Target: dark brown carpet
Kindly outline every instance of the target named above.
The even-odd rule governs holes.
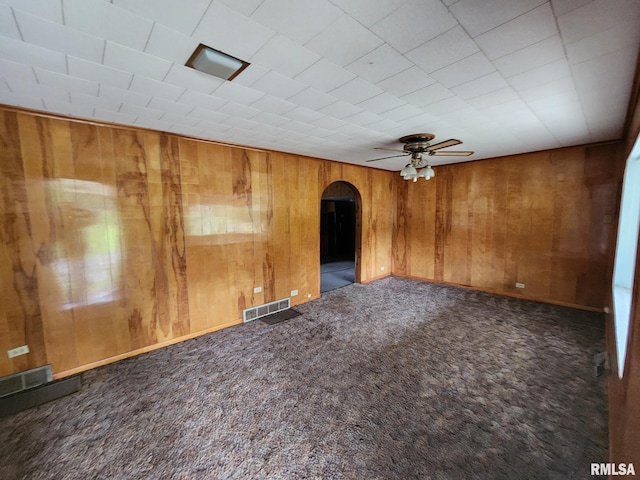
[[[590,462],[606,462],[607,450],[605,378],[594,378],[591,356],[604,349],[603,315],[392,277],[366,285],[355,284],[333,291],[315,301],[296,307],[303,315],[271,327],[257,320],[85,373],[81,392],[0,420],[0,478],[5,479],[359,479],[589,479]]]

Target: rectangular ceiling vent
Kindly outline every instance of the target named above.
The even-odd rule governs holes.
[[[275,313],[285,310],[290,309],[290,298],[287,298],[279,300],[273,302],[246,309],[243,312],[243,320],[245,323]]]
[[[51,366],[47,365],[22,372],[6,376],[0,378],[0,397],[2,397],[35,387],[53,380]]]

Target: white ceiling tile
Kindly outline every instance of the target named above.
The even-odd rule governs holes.
[[[154,20],[163,25],[188,35],[191,35],[198,24],[207,8],[212,0],[181,0],[179,3],[174,0],[112,0],[113,4]]]
[[[139,118],[153,119],[156,120],[160,118],[166,112],[156,109],[149,108],[139,105],[133,104],[123,103],[120,109],[121,113],[126,113],[132,115],[134,115]]]
[[[359,103],[358,107],[373,113],[379,113],[393,109],[406,103],[406,102],[391,94],[385,92]]]
[[[195,31],[193,36],[209,47],[219,50],[240,59],[245,60],[253,55],[274,35],[274,31],[241,14],[236,11],[218,3],[212,2]]]
[[[485,75],[494,71],[495,67],[485,56],[482,52],[478,52],[438,71],[431,73],[431,76],[446,87],[450,88],[454,86],[462,84]]]
[[[4,5],[0,4],[0,34],[5,37],[11,38],[17,40],[21,40],[21,36],[16,24],[11,8]]]
[[[173,113],[165,113],[161,118],[161,120],[174,124],[186,125],[187,126],[192,127],[198,124],[201,120],[197,118],[191,117],[186,116]],[[173,128],[172,131],[176,131]]]
[[[570,64],[574,64],[597,58],[603,55],[609,54],[621,49],[631,46],[637,45],[640,41],[640,28],[638,28],[638,19],[631,19],[628,21],[580,40],[566,45],[567,56],[569,60]]]
[[[72,116],[78,118],[92,118],[93,116],[94,109],[91,105],[72,104],[68,102],[61,102],[49,99],[44,102],[46,110],[54,113]],[[34,108],[38,108],[36,105]]]
[[[508,87],[508,84],[499,72],[492,72],[492,73],[463,84],[451,88],[451,90],[454,94],[463,99],[469,99],[478,96],[503,88]]]
[[[300,122],[307,123],[311,122],[323,116],[323,114],[305,107],[296,107],[296,108],[286,113],[284,116]]]
[[[408,102],[408,103],[418,107],[424,107],[428,105],[442,100],[449,97],[453,96],[453,93],[448,89],[439,83],[435,83],[433,84],[410,93],[401,97],[402,100]]]
[[[227,131],[233,128],[231,125],[226,124],[214,121],[203,120],[197,125],[202,128],[201,133],[213,134]]]
[[[140,106],[144,106],[148,104],[152,97],[151,96],[127,90],[121,89],[105,84],[101,84],[99,90],[99,96],[105,98],[121,102],[124,104],[131,104]]]
[[[157,23],[155,23],[152,30],[144,51],[149,54],[162,59],[182,65],[185,65],[200,42],[196,39],[188,36]]]
[[[58,111],[47,108],[42,98],[29,95],[14,93],[6,91],[0,91],[0,103],[9,105],[38,110],[43,110],[43,109],[58,113]],[[67,112],[59,112],[63,114]]]
[[[231,122],[234,116],[239,119],[249,119],[259,114],[261,110],[235,102],[229,101],[222,106],[218,110],[219,112],[227,114],[231,117],[227,121]]]
[[[632,82],[637,56],[637,48],[626,48],[607,55],[602,59],[586,61],[571,66],[575,85],[584,102],[587,102],[587,97],[591,97],[596,103],[603,104],[602,97],[607,93],[620,98],[621,104],[627,104],[628,95],[619,96],[615,90],[625,91]],[[597,92],[597,95],[588,95],[592,92]],[[627,112],[621,112],[623,116]]]
[[[405,95],[418,90],[435,83],[435,80],[418,67],[412,67],[376,84],[387,92],[394,95],[399,96]]]
[[[321,57],[316,53],[303,46],[296,43],[282,35],[276,34],[254,55],[249,60],[250,62],[260,64],[290,77],[294,77],[317,62]]]
[[[71,104],[83,105],[88,107],[105,109],[106,110],[118,111],[121,105],[121,102],[102,97],[93,96],[75,92],[70,93]]]
[[[546,3],[539,7],[483,34],[475,37],[477,43],[489,59],[495,59],[529,46],[548,38],[559,34],[550,4]]]
[[[338,100],[338,101],[330,105],[319,110],[320,113],[339,119],[344,118],[362,111],[363,109],[343,100]]]
[[[387,133],[391,131],[392,132],[399,130],[403,132],[406,131],[404,126],[399,123],[392,120],[387,119],[383,119],[383,120],[367,125],[367,128],[379,132]]]
[[[148,103],[148,108],[156,109],[164,112],[179,115],[186,115],[195,108],[195,106],[173,101],[168,100],[161,98],[154,98]]]
[[[542,41],[494,60],[493,62],[497,69],[506,77],[518,74],[526,71],[561,59],[565,57],[565,52],[564,47],[559,36],[555,35]]]
[[[16,94],[25,95],[35,97],[51,99],[56,101],[67,102],[69,101],[69,91],[65,89],[62,89],[46,85],[43,85],[31,82],[17,82],[10,80],[10,84],[8,84],[1,82],[6,90],[10,87],[10,91]]]
[[[517,91],[525,90],[565,77],[571,76],[571,71],[566,59],[562,59],[555,62],[541,66],[523,73],[509,77],[506,81]]]
[[[156,80],[162,80],[167,74],[172,64],[169,62],[133,49],[107,41],[103,63],[108,66],[127,72],[138,74]]]
[[[177,101],[183,103],[204,108],[210,110],[218,110],[228,101],[211,95],[207,95],[196,91],[186,90],[178,99]]]
[[[492,105],[509,102],[518,98],[518,94],[510,87],[506,87],[466,100],[468,104],[476,108],[485,108]]]
[[[303,133],[313,129],[314,127],[308,123],[304,123],[297,120],[293,120],[282,127],[294,132]]]
[[[283,116],[267,112],[261,112],[251,119],[254,121],[271,126],[278,127],[290,121],[291,120]]]
[[[66,73],[66,59],[65,55],[59,52],[28,43],[2,36],[0,36],[0,58],[16,62],[23,63],[34,66],[61,73]]]
[[[98,93],[98,83],[79,78],[57,73],[46,70],[35,68],[35,73],[38,79],[38,83],[56,88],[79,93],[96,96]]]
[[[137,15],[103,0],[64,0],[63,5],[64,21],[66,25],[77,30],[109,40],[136,49],[142,50],[147,42],[153,23],[144,17]]]
[[[572,76],[564,76],[541,84],[532,86],[531,88],[521,89],[518,93],[519,97],[528,103],[537,101],[542,98],[547,98],[552,99],[559,97],[575,94],[576,88]]]
[[[477,36],[509,21],[547,2],[547,0],[484,0],[481,2],[474,0],[460,0],[451,5],[450,10],[467,32],[473,37]]]
[[[225,120],[229,118],[229,115],[220,112],[207,109],[199,107],[197,107],[189,113],[189,116],[197,118],[209,122],[218,123],[222,124]]]
[[[554,11],[554,15],[558,17],[589,3],[594,0],[550,0]]]
[[[407,104],[395,108],[391,110],[381,113],[381,116],[387,119],[395,121],[401,121],[424,113],[423,110],[412,105]]]
[[[236,117],[231,117],[225,121],[226,123],[235,127],[241,128],[242,129],[249,130],[258,126],[259,126],[259,123],[246,118]]]
[[[408,129],[415,130],[427,131],[431,132],[436,130],[437,125],[441,123],[441,120],[437,117],[429,113],[423,111],[423,112],[417,115],[404,119],[400,122]]]
[[[59,23],[63,23],[62,6],[61,2],[46,0],[2,0],[3,3],[16,9],[25,11],[31,14],[44,18],[53,22]],[[4,28],[0,28],[0,31],[4,32]]]
[[[274,71],[271,71],[252,84],[252,88],[257,90],[286,100],[308,87],[302,83],[287,77]]]
[[[234,82],[224,81],[214,92],[214,96],[237,103],[248,105],[256,101],[265,94],[254,89],[233,83]]]
[[[340,66],[345,66],[374,50],[384,42],[381,39],[352,18],[346,15],[343,15],[334,21],[325,29],[306,43],[305,46]]]
[[[564,15],[558,17],[557,21],[559,26],[562,37],[565,43],[569,44],[626,22],[633,19],[637,22],[640,22],[640,3],[636,0],[616,0],[616,8],[611,8],[611,2],[607,0],[595,0]]]
[[[218,78],[198,71],[192,68],[183,66],[178,64],[173,64],[167,74],[164,78],[164,82],[204,93],[209,94],[223,83],[225,81]]]
[[[479,51],[478,46],[460,26],[456,26],[442,34],[406,53],[406,57],[410,59],[427,73],[435,71],[452,64]]]
[[[307,107],[315,110],[319,110],[339,100],[335,97],[310,87],[289,98],[289,101],[295,104]]]
[[[350,72],[330,61],[323,59],[311,66],[294,78],[301,82],[326,93],[346,83],[355,78],[355,74]]]
[[[252,107],[264,111],[279,115],[283,114],[295,108],[297,104],[269,95],[265,95],[259,99],[251,104]]]
[[[343,13],[339,9],[326,0],[265,0],[255,11],[252,15],[253,19],[284,35],[301,44],[305,43],[325,29]]]
[[[386,119],[374,113],[366,111],[364,111],[351,116],[344,119],[344,121],[350,123],[362,126],[366,126],[373,123],[385,120]]]
[[[346,66],[348,70],[373,83],[376,83],[402,72],[413,66],[413,64],[389,45],[385,43],[369,53],[351,63]]]
[[[359,103],[383,92],[380,88],[358,77],[349,82],[331,91],[331,95],[335,96],[348,102],[355,104]]]
[[[372,26],[371,30],[382,38],[402,54],[428,41],[455,26],[457,22],[444,5],[438,0],[409,0],[396,10]]]
[[[469,104],[464,100],[458,97],[450,97],[443,100],[431,104],[424,109],[431,115],[437,116],[458,110],[463,109],[469,108]]]
[[[19,25],[20,31],[25,41],[56,51],[99,63],[102,59],[105,44],[105,40],[78,31],[24,12],[16,10],[15,15]]]
[[[88,80],[110,85],[122,89],[127,89],[131,82],[133,77],[131,73],[116,69],[100,64],[77,58],[72,56],[67,56],[69,74],[78,77]]]
[[[159,97],[171,100],[175,100],[181,96],[186,89],[180,87],[164,83],[138,75],[134,75],[134,78],[129,88],[130,90],[144,94],[148,94],[154,97]]]
[[[369,27],[381,20],[398,8],[404,3],[404,0],[332,0],[333,3],[362,24]]]
[[[258,7],[264,0],[215,0],[231,8],[248,17],[252,15]]]
[[[346,126],[347,122],[333,117],[327,116],[323,116],[311,122],[313,126],[330,130],[339,130]]]
[[[270,69],[261,65],[255,64],[251,64],[241,72],[238,76],[233,79],[233,83],[243,85],[249,87],[253,85],[257,81],[263,77],[271,71]]]

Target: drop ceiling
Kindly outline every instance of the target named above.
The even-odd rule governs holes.
[[[136,126],[219,141],[395,170],[404,166],[401,157],[367,164],[366,160],[389,155],[374,148],[401,148],[398,137],[417,132],[435,133],[437,142],[453,137],[463,141],[462,149],[476,151],[472,157],[434,157],[433,165],[486,158],[621,138],[640,46],[640,0],[627,0],[155,0],[0,0],[0,104],[107,122]],[[184,66],[200,43],[252,63],[230,83]]]

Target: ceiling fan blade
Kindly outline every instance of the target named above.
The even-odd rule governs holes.
[[[398,152],[400,153],[405,151],[403,150],[393,149],[381,147],[374,147],[374,149],[379,150],[390,151],[394,152]]]
[[[385,159],[400,157],[403,157],[411,154],[407,152],[407,153],[402,154],[400,155],[396,155],[384,157],[368,160],[365,161],[367,162],[372,162]]]
[[[433,145],[431,145],[426,149],[429,151],[433,151],[452,146],[457,145],[463,143],[459,140],[455,139],[450,139]]]
[[[432,156],[469,156],[474,154],[474,152],[472,151],[436,151],[434,152],[430,152],[429,155]]]

